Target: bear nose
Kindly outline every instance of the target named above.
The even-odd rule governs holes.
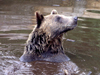
[[[74,20],[77,21],[78,19],[77,15],[76,17],[75,15]]]

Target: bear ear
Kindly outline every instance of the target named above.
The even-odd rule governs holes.
[[[53,9],[51,12],[51,15],[56,14],[58,14],[57,10]]]
[[[37,24],[37,28],[39,28],[44,18],[43,15],[42,16],[39,12],[35,12]]]

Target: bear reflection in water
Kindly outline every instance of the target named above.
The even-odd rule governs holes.
[[[21,74],[22,73],[27,71],[29,74],[28,70],[32,71],[30,73],[32,72],[32,75],[74,75],[79,73],[79,70],[76,64],[71,61],[68,57],[69,56],[66,56],[63,50],[62,42],[62,38],[63,34],[64,33],[71,30],[75,28],[77,24],[77,17],[66,16],[59,14],[58,13],[56,10],[52,10],[50,15],[44,16],[37,12],[35,13],[36,17],[37,24],[33,30],[30,34],[27,41],[26,42],[25,49],[24,47],[24,52],[22,56],[20,58],[21,63],[19,67],[15,65],[13,69],[16,69],[17,69],[17,74],[19,73],[18,70],[19,70]],[[31,66],[25,69],[25,65],[27,64],[23,63],[21,62],[29,62],[27,63],[31,65]],[[23,64],[24,68],[21,67]],[[15,71],[16,71],[16,70],[13,70]],[[10,73],[9,71],[8,73]],[[28,65],[26,66],[27,67]]]

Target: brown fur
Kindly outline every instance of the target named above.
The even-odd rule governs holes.
[[[60,15],[56,12],[58,11],[52,11],[51,14],[44,17],[45,16],[41,15],[37,12],[36,11],[37,25],[33,30],[29,36],[28,40],[27,40],[25,48],[24,53],[20,59],[20,60],[24,62],[28,62],[36,60],[42,60],[54,62],[59,62],[68,61],[68,57],[64,54],[62,44],[62,39],[63,33],[73,29],[76,25],[76,20],[75,22],[73,18],[69,18],[62,15]]]

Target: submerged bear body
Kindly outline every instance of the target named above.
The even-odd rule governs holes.
[[[36,14],[37,25],[36,26],[30,34],[28,39],[26,43],[25,49],[23,54],[20,58],[20,61],[27,62],[29,62],[37,60],[45,61],[56,62],[63,62],[71,60],[65,55],[64,51],[63,53],[62,39],[63,33],[64,33],[70,30],[74,29],[77,24],[77,17],[69,17],[62,15],[58,14],[56,10],[53,10],[50,15],[44,16],[40,14],[37,11]]]

